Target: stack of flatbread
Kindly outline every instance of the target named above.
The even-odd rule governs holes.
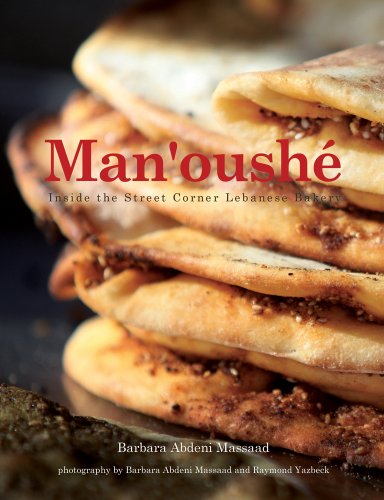
[[[106,24],[81,46],[73,64],[79,80],[91,91],[74,94],[58,115],[23,124],[11,136],[9,154],[18,184],[28,204],[41,220],[54,221],[70,242],[51,275],[50,289],[59,299],[77,296],[100,316],[81,325],[67,344],[64,355],[64,371],[89,391],[120,405],[170,421],[250,442],[279,446],[310,455],[368,466],[384,467],[384,217],[384,171],[381,161],[384,150],[384,46],[380,44],[361,47],[281,70],[256,71],[286,64],[284,51],[271,44],[267,57],[255,35],[254,19],[221,11],[220,31],[212,30],[208,11],[205,17],[192,4],[178,3],[167,10],[129,13]],[[303,152],[310,160],[329,138],[335,141],[334,151],[346,166],[335,183],[220,182],[213,176],[202,183],[184,181],[177,169],[177,159],[163,163],[167,182],[76,182],[77,163],[71,181],[43,182],[50,171],[49,147],[44,139],[63,139],[69,158],[73,158],[80,139],[96,139],[92,168],[101,169],[103,155],[113,152],[127,156],[127,176],[134,176],[133,154],[167,153],[171,139],[177,141],[180,155],[200,151],[208,155],[239,152],[274,151],[276,138],[291,138],[292,152]],[[248,195],[248,201],[232,204],[224,200],[226,195]],[[214,115],[210,107],[211,94],[220,78],[247,71],[221,82],[214,94]],[[285,195],[286,202],[265,202]]]

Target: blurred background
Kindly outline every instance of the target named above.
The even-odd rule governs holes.
[[[116,10],[133,2],[125,0],[69,0],[61,2],[15,0],[11,2],[0,2],[0,166],[1,172],[0,207],[1,241],[0,254],[2,263],[0,314],[1,345],[0,350],[0,381],[50,394],[57,393],[57,400],[66,402],[65,394],[61,390],[60,372],[62,347],[72,328],[86,313],[79,303],[59,303],[51,298],[47,289],[47,282],[50,271],[63,243],[60,238],[48,245],[44,236],[35,225],[33,216],[22,199],[13,180],[13,176],[6,157],[5,144],[11,129],[20,118],[30,114],[57,111],[72,89],[80,87],[71,72],[71,61],[78,46],[103,20]]]

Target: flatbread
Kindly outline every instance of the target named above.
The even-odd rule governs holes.
[[[225,126],[227,133],[239,140],[252,152],[271,152],[274,158],[279,158],[280,144],[275,140],[291,136],[290,154],[304,153],[308,159],[309,177],[314,178],[313,166],[315,158],[323,153],[322,149],[330,138],[336,142],[330,151],[338,156],[342,165],[341,176],[331,183],[334,185],[384,196],[384,170],[381,165],[384,148],[384,101],[383,97],[384,83],[382,76],[384,65],[384,41],[350,49],[294,66],[272,71],[247,73],[231,77],[223,81],[214,93],[213,106],[217,117]],[[290,134],[288,126],[280,117],[301,118],[307,120],[301,132]],[[314,123],[320,118],[319,127],[310,133],[309,119]],[[292,172],[296,177],[299,173],[299,163],[292,162]],[[265,115],[265,109],[274,112],[274,116]],[[354,122],[355,116],[369,122]],[[376,128],[376,132],[368,125],[371,121]]]
[[[260,370],[244,363],[217,366],[211,365],[212,371],[204,369],[204,358],[190,361],[163,347],[137,340],[116,324],[106,319],[93,319],[79,327],[67,344],[64,355],[64,367],[68,375],[91,392],[118,404],[169,421],[228,436],[233,439],[284,447],[304,454],[347,461],[351,463],[368,466],[384,467],[384,418],[382,413],[370,407],[341,403],[310,388],[297,385],[282,392],[278,383],[268,389],[260,384]]]
[[[83,245],[83,249],[93,254],[102,255],[115,261],[117,255],[121,265],[135,263],[173,268],[185,272],[239,286],[263,293],[287,296],[331,298],[365,311],[378,319],[383,319],[383,276],[347,273],[320,263],[264,250],[256,246],[247,246],[228,241],[186,227],[168,231],[155,231],[175,226],[177,222],[149,209],[142,203],[124,203],[121,192],[115,190],[113,184],[94,182],[84,183],[73,181],[69,182],[47,183],[42,179],[48,174],[47,151],[43,149],[45,137],[64,136],[69,144],[76,144],[80,137],[96,137],[107,143],[114,136],[120,148],[128,136],[137,142],[144,140],[135,134],[127,120],[103,102],[85,93],[73,95],[63,109],[59,124],[53,119],[44,120],[22,128],[14,134],[9,149],[17,180],[27,202],[40,218],[55,220],[64,234],[76,245]],[[51,291],[59,298],[67,298],[62,293],[71,295],[71,279],[64,263],[56,267],[51,279]],[[61,194],[90,195],[90,202],[64,203],[49,202],[49,192]],[[96,195],[101,193],[109,196],[110,202],[97,203]],[[69,279],[67,290],[58,273],[64,273]],[[117,202],[110,201],[112,196],[117,196]]]
[[[49,172],[49,150],[44,142],[47,137],[65,137],[69,157],[74,155],[78,141],[90,134],[98,141],[94,159],[95,173],[101,166],[101,157],[112,150],[129,155],[135,153],[159,153],[165,157],[168,152],[168,142],[156,143],[135,132],[128,121],[116,120],[116,112],[102,104],[93,102],[94,98],[83,94],[64,107],[62,120],[39,121],[29,126],[23,124],[12,136],[8,150],[19,186],[27,202],[40,217],[53,218],[67,237],[77,244],[104,231],[113,238],[130,238],[175,225],[177,221],[227,239],[234,239],[245,243],[335,264],[346,268],[374,272],[384,272],[383,248],[384,242],[384,224],[365,212],[349,211],[296,200],[297,194],[303,194],[301,188],[290,183],[264,185],[249,183],[227,186],[207,185],[202,188],[185,181],[176,173],[177,167],[173,162],[165,163],[165,173],[170,181],[160,182],[103,183],[99,181],[90,183],[68,182],[45,183],[43,179]],[[91,203],[49,203],[49,192],[80,193],[91,195]],[[231,197],[238,195],[269,197],[287,196],[287,202],[262,202],[243,201],[231,203],[225,201],[227,191]],[[142,202],[124,203],[124,197],[127,192],[134,196],[166,196],[166,202],[144,201],[153,211],[149,211]],[[101,193],[118,196],[117,203],[96,203],[96,196]],[[192,151],[186,145],[180,144],[181,155]],[[193,196],[203,197],[203,202],[191,200]],[[211,200],[218,195],[218,202],[206,201],[208,196]],[[132,162],[127,163],[128,174],[133,167]],[[188,197],[187,201],[182,200],[183,195]]]
[[[350,401],[366,403],[382,408],[384,399],[384,386],[381,375],[336,372],[310,366],[289,359],[242,349],[202,341],[184,337],[178,332],[171,336],[159,334],[133,326],[131,321],[129,328],[136,337],[168,347],[179,352],[207,357],[214,357],[222,359],[238,359],[264,369],[279,373],[291,378],[306,382],[325,391]],[[74,268],[84,257],[78,250],[67,248],[57,263],[50,277],[50,291],[59,300],[73,298],[77,296],[74,280]],[[132,272],[130,281],[131,289],[124,289],[124,294],[131,293],[142,284],[149,283],[153,275],[148,276],[148,281],[138,282],[136,272]],[[161,279],[161,275],[155,275],[155,279]]]
[[[81,300],[98,314],[112,318],[125,325],[164,335],[185,337],[272,355],[328,370],[363,373],[384,373],[384,345],[383,326],[365,321],[343,307],[326,305],[298,299],[286,299],[259,294],[236,287],[180,273],[174,277],[132,269],[123,271],[114,275],[110,268],[103,268],[99,263],[85,260],[76,266],[75,277],[76,289]]]
[[[67,102],[60,117],[44,117],[22,121],[13,131],[8,146],[8,153],[17,184],[26,202],[40,220],[54,220],[64,235],[72,242],[78,245],[87,238],[103,233],[112,237],[135,237],[154,230],[175,226],[176,222],[148,209],[143,203],[137,203],[133,206],[123,202],[113,185],[101,181],[89,182],[75,181],[76,171],[71,181],[50,183],[43,180],[50,174],[50,148],[44,141],[48,138],[62,139],[69,149],[77,146],[79,140],[88,137],[102,137],[106,141],[116,140],[123,141],[129,137],[132,147],[142,144],[142,138],[134,132],[128,120],[101,101],[83,92],[75,92]],[[117,196],[117,202],[98,202],[97,195],[111,201],[113,196]],[[82,195],[82,201],[71,201],[71,196]],[[83,202],[84,196],[89,196],[89,202]],[[68,201],[62,201],[65,195],[69,197]],[[56,202],[56,195],[61,198]]]
[[[75,58],[73,67],[76,75],[85,86],[100,95],[117,109],[124,112],[135,126],[147,136],[159,140],[166,138],[179,139],[210,152],[213,146],[220,151],[233,151],[235,142],[222,135],[211,113],[210,98],[217,83],[226,76],[243,71],[272,68],[296,59],[293,48],[287,50],[288,40],[271,41],[271,29],[264,22],[260,22],[232,2],[225,0],[202,2],[193,0],[155,5],[151,8],[130,10],[107,23],[95,32],[80,48]]]
[[[288,297],[304,297],[342,303],[358,310],[361,315],[363,310],[373,319],[382,321],[384,317],[384,275],[354,273],[346,271],[318,262],[281,254],[255,246],[247,246],[236,242],[223,240],[194,229],[183,227],[171,229],[153,232],[137,239],[112,241],[102,238],[90,244],[86,243],[83,248],[92,254],[98,255],[106,261],[106,265],[120,268],[139,265],[145,268],[156,266],[174,269],[186,273],[237,286],[260,293]]]
[[[246,350],[184,337],[181,333],[175,336],[164,335],[147,331],[130,325],[129,330],[135,337],[147,342],[158,344],[184,355],[220,360],[239,360],[265,370],[280,374],[296,381],[304,382],[325,392],[355,403],[371,404],[377,408],[384,409],[384,387],[381,375],[340,372],[330,371],[300,363],[289,359],[261,353],[250,350]]]

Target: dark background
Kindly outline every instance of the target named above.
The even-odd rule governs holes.
[[[79,86],[71,72],[71,61],[80,43],[107,17],[120,8],[134,2],[127,0],[67,0],[63,2],[54,2],[47,0],[13,0],[9,2],[2,0],[0,4],[0,104],[1,182],[1,231],[14,232],[31,227],[32,215],[22,201],[12,180],[12,175],[5,157],[5,143],[10,130],[17,120],[26,115],[38,111],[56,111],[71,90]]]
[[[87,312],[78,302],[60,303],[51,298],[47,289],[47,281],[54,262],[64,241],[48,244],[41,232],[35,226],[32,213],[22,199],[13,180],[13,176],[6,157],[6,141],[11,129],[18,120],[31,113],[57,111],[72,89],[80,86],[71,72],[71,60],[80,43],[92,33],[103,20],[120,8],[134,2],[127,0],[67,0],[63,2],[17,0],[7,1],[1,0],[0,5],[0,160],[1,179],[0,200],[0,232],[1,236],[0,257],[2,264],[0,282],[0,381],[45,393],[57,400],[68,404],[61,383],[61,356],[64,343],[74,327]]]

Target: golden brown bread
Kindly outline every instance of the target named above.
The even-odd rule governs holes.
[[[214,357],[222,359],[238,359],[264,369],[279,373],[294,379],[304,381],[314,386],[350,401],[357,401],[372,404],[378,407],[382,407],[384,391],[381,375],[332,371],[301,363],[285,357],[277,356],[220,344],[214,341],[214,335],[208,335],[215,343],[184,336],[182,332],[176,331],[171,335],[165,335],[161,333],[164,329],[164,325],[154,327],[152,322],[153,331],[148,331],[148,321],[141,327],[135,326],[135,318],[124,321],[135,336],[144,340],[157,343],[181,352],[208,357]],[[72,298],[77,293],[74,287],[74,272],[75,262],[80,263],[84,258],[80,251],[66,252],[56,265],[50,280],[50,291],[58,298]],[[135,291],[139,286],[164,277],[160,274],[152,273],[138,273],[134,270],[129,272],[129,278],[125,277],[126,285],[120,291],[120,295],[126,297]],[[115,313],[119,308],[119,303],[122,297],[114,304],[115,308],[112,312],[110,297],[105,301],[104,305],[88,299],[87,303],[96,310],[105,314],[111,314],[123,321],[121,312]],[[90,286],[95,275],[87,275],[83,282]],[[107,271],[102,272],[107,276],[113,274],[113,268],[109,267]],[[71,274],[68,274],[68,264],[71,264]],[[154,299],[158,300],[155,293]],[[99,258],[102,262],[103,257]]]
[[[384,373],[384,345],[383,326],[369,321],[344,307],[320,302],[263,295],[237,287],[185,274],[179,274],[173,277],[159,271],[146,272],[134,268],[115,273],[113,269],[85,259],[76,266],[75,283],[79,297],[97,313],[115,319],[123,324],[170,336],[181,335],[188,337],[289,358],[309,365],[331,370],[364,373]]]
[[[296,195],[302,189],[290,183],[275,184],[243,183],[239,186],[225,186],[232,197],[240,191],[250,196],[287,196],[287,203],[243,202],[234,204],[224,201],[223,186],[197,187],[188,182],[180,183],[180,177],[175,174],[176,165],[165,163],[165,175],[170,178],[168,182],[155,182],[111,183],[82,183],[81,190],[91,196],[92,202],[88,204],[48,203],[49,191],[76,192],[80,189],[77,182],[46,183],[42,181],[49,171],[47,145],[43,140],[48,136],[65,137],[69,156],[73,155],[78,142],[92,125],[92,136],[99,141],[95,153],[96,169],[102,155],[114,150],[124,152],[125,156],[131,153],[159,153],[165,155],[168,149],[168,142],[154,143],[134,131],[126,119],[123,129],[120,121],[115,129],[115,111],[89,104],[90,96],[83,95],[68,104],[64,112],[64,126],[56,121],[38,122],[30,127],[23,127],[14,133],[9,145],[9,155],[21,190],[26,200],[33,210],[44,217],[51,217],[59,223],[63,232],[74,242],[81,242],[91,235],[105,232],[114,237],[133,237],[176,224],[170,218],[221,237],[326,262],[330,262],[346,268],[381,273],[384,269],[382,256],[384,227],[380,217],[363,212],[319,206],[315,203],[295,202]],[[166,203],[147,202],[153,211],[149,212],[143,203],[124,203],[123,198],[127,190],[134,195],[165,195]],[[100,191],[118,195],[118,203],[100,203],[96,206],[95,197]],[[191,201],[191,196],[219,196],[217,203]],[[180,202],[173,199],[178,194],[189,197],[187,202]],[[79,122],[77,107],[88,108]],[[186,145],[180,144],[181,155],[190,151]],[[134,168],[133,162],[128,161],[128,172]]]
[[[307,382],[328,392],[352,401],[366,402],[382,408],[384,392],[381,375],[383,371],[382,354],[382,326],[358,321],[340,307],[325,307],[321,302],[311,306],[298,300],[277,298],[256,294],[234,287],[186,275],[179,275],[173,278],[153,272],[147,273],[134,269],[126,270],[115,275],[111,269],[86,261],[77,264],[75,283],[79,297],[98,314],[115,319],[144,340],[155,338],[156,342],[190,353],[204,341],[224,359],[233,358],[244,360],[256,366]],[[312,316],[307,315],[308,308],[312,310]]]
[[[134,147],[142,143],[142,137],[134,133],[130,124],[121,114],[117,114],[108,106],[83,92],[76,92],[67,103],[60,118],[48,117],[35,120],[28,120],[21,123],[13,130],[8,146],[8,153],[17,184],[25,200],[40,220],[54,220],[64,235],[75,244],[79,244],[87,238],[102,233],[115,237],[135,237],[150,231],[175,226],[175,222],[155,212],[151,211],[141,202],[134,205],[125,204],[118,199],[116,203],[98,203],[97,194],[107,195],[110,199],[118,194],[113,185],[100,181],[79,183],[75,180],[52,183],[44,181],[50,171],[50,157],[49,146],[44,142],[49,137],[62,139],[69,149],[77,146],[77,141],[89,135],[108,140],[108,131],[121,142],[130,136]],[[88,195],[91,199],[87,204],[82,201],[71,201],[71,195],[77,196],[80,192],[83,198]],[[64,201],[65,194],[70,200]]]
[[[260,370],[243,363],[227,364],[206,363],[203,358],[187,359],[166,348],[137,340],[115,323],[105,319],[93,319],[79,327],[67,344],[64,355],[64,368],[71,377],[91,392],[123,406],[167,420],[211,432],[223,434],[233,439],[282,447],[298,452],[324,458],[337,459],[360,465],[384,468],[384,415],[372,407],[342,403],[308,387],[294,384],[285,388],[264,378]]]
[[[290,379],[309,384],[327,393],[335,395],[347,401],[369,404],[384,410],[384,389],[381,375],[332,371],[304,364],[290,359],[262,353],[223,345],[202,340],[196,340],[185,337],[181,334],[174,336],[169,336],[151,332],[136,327],[130,326],[129,330],[135,337],[147,342],[159,344],[179,353],[211,359],[232,360],[239,360],[250,364],[256,367],[286,376]]]
[[[75,74],[85,87],[96,93],[127,116],[137,129],[149,137],[159,141],[167,138],[180,139],[202,150],[211,151],[213,146],[220,151],[233,151],[236,142],[221,134],[210,110],[210,98],[215,85],[226,75],[254,69],[272,68],[293,61],[285,49],[285,39],[268,43],[265,39],[270,39],[271,29],[264,22],[260,22],[229,0],[202,1],[188,0],[181,2],[169,2],[142,9],[130,10],[117,16],[102,26],[82,44],[75,57],[73,65]],[[266,55],[266,45],[272,49]],[[178,26],[183,26],[182,33]]]
[[[284,137],[291,137],[290,154],[304,153],[308,159],[309,177],[313,176],[314,159],[322,153],[321,148],[331,139],[336,142],[331,151],[339,157],[342,167],[340,177],[333,181],[332,185],[379,195],[383,207],[384,183],[384,171],[382,167],[382,159],[384,148],[384,106],[383,93],[384,41],[349,49],[301,64],[272,71],[247,73],[233,76],[221,82],[213,96],[213,104],[217,116],[225,126],[225,130],[243,143],[250,152],[266,151],[272,153],[274,158],[278,157],[280,144],[275,141]],[[298,162],[291,162],[293,175],[299,175]]]
[[[221,239],[194,229],[182,227],[156,231],[136,239],[112,241],[105,237],[85,244],[84,249],[103,258],[109,266],[122,268],[139,265],[144,268],[159,266],[233,285],[261,293],[289,297],[304,297],[339,302],[365,312],[372,318],[382,321],[384,317],[383,303],[384,299],[384,275],[366,274],[346,271],[318,262],[286,255],[256,247]]]

